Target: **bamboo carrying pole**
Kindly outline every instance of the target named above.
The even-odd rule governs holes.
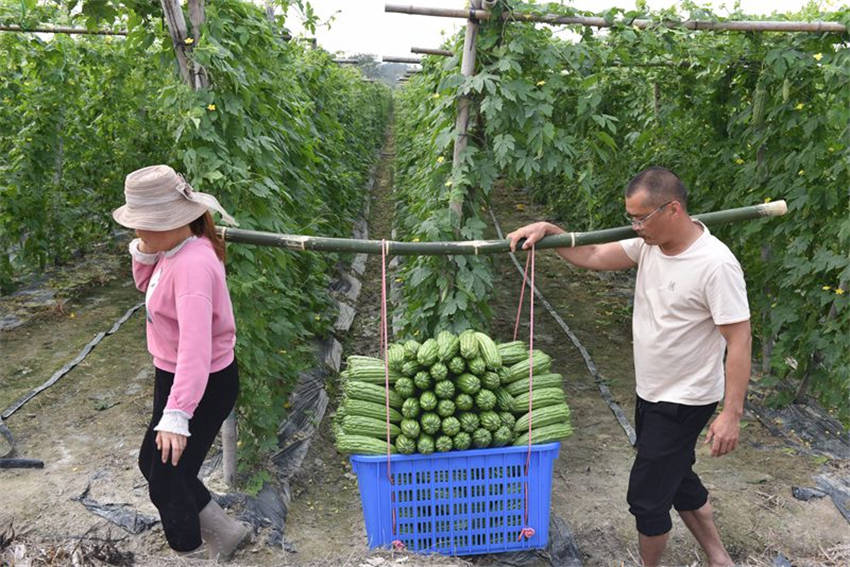
[[[664,21],[663,25],[672,28],[682,27],[693,30],[728,31],[789,32],[819,32],[842,33],[847,32],[847,26],[838,22],[817,21],[813,22],[789,21],[725,21],[687,20],[685,21]],[[612,27],[618,24],[599,17],[564,16],[555,14],[535,14],[508,12],[502,14],[502,18],[509,21],[537,22],[558,25],[582,25],[588,27]],[[388,4],[384,7],[386,12],[443,17],[483,20],[488,20],[492,17],[489,11],[477,9],[467,10]],[[641,29],[658,25],[655,21],[643,19],[619,22]]]
[[[218,232],[227,242],[279,247],[297,251],[339,252],[381,254],[382,240],[363,240],[284,234],[218,227]],[[481,240],[477,241],[443,242],[409,242],[387,241],[388,250],[391,255],[473,255],[509,252],[509,240]],[[610,242],[637,236],[630,226],[619,227],[587,232],[569,232],[545,237],[535,245],[537,249],[572,247]],[[784,199],[768,203],[705,213],[692,216],[709,226],[732,222],[784,215],[788,211]]]

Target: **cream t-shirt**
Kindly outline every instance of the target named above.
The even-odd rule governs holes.
[[[657,245],[647,245],[641,237],[620,241],[625,252],[638,266],[633,315],[633,345],[637,395],[652,402],[664,401],[693,405],[702,405],[720,401],[724,394],[724,355],[726,343],[716,326],[748,320],[750,316],[743,273],[740,264],[728,247],[702,226],[703,234],[683,252],[673,256],[665,255]]]

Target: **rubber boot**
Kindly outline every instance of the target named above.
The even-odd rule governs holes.
[[[211,500],[199,513],[201,536],[208,548],[209,558],[218,561],[228,561],[239,547],[248,539],[251,530],[248,526],[229,517],[215,501]]]

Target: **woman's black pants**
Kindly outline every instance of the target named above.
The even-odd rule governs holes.
[[[160,422],[173,382],[174,374],[157,368],[155,374],[153,414],[142,444],[139,456],[139,468],[148,482],[151,501],[158,509],[166,538],[171,548],[177,551],[190,551],[199,547],[202,542],[200,534],[199,513],[210,501],[212,495],[198,478],[200,468],[223,422],[234,406],[238,392],[238,368],[235,359],[227,368],[209,375],[208,384],[189,424],[190,437],[177,466],[172,466],[170,458],[164,464],[155,442],[157,432],[152,429]]]

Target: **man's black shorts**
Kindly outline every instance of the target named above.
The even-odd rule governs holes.
[[[637,397],[635,413],[637,440],[636,444],[637,454],[630,475],[627,498],[631,513],[635,516],[638,530],[642,535],[653,536],[667,533],[672,527],[669,511],[671,506],[680,511],[698,510],[707,502],[708,492],[692,469],[695,459],[695,445],[700,433],[716,409],[717,403],[699,406],[691,406],[669,402],[649,402]]]

